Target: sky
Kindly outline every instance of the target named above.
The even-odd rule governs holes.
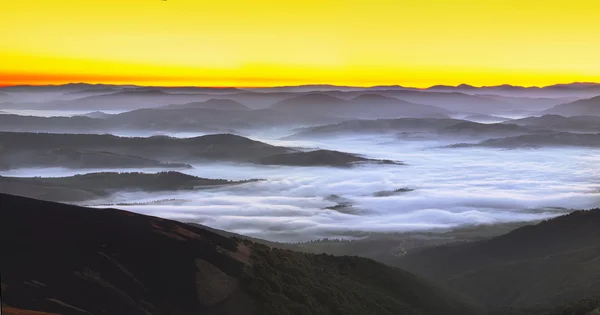
[[[331,84],[365,86],[394,84],[423,87],[439,84],[457,85],[463,83],[477,85],[509,84],[530,86],[574,82],[600,82],[600,18],[600,1],[594,0],[315,0],[221,0],[217,1],[185,0],[0,0],[0,85],[23,84],[57,84],[73,82],[159,85],[233,86],[270,86],[312,84]]]

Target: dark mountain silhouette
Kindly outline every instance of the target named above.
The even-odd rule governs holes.
[[[348,167],[360,162],[366,163],[364,162],[387,164],[402,164],[402,163],[389,160],[377,160],[365,158],[357,155],[337,151],[327,150],[315,150],[317,151],[303,152],[298,152],[274,155],[262,158],[258,161],[262,164],[273,165],[309,166],[327,166]]]
[[[552,114],[566,116],[592,115],[596,116],[600,116],[600,96],[596,96],[588,99],[583,99],[568,103],[557,105],[541,113],[543,114]]]
[[[104,172],[102,173],[91,173],[66,177],[47,178],[33,177],[28,178],[0,176],[0,193],[4,193],[52,201],[74,202],[87,201],[106,197],[114,193],[126,191],[168,191],[202,189],[246,183],[257,180],[233,181],[221,179],[207,179],[176,172],[144,173],[126,173]]]
[[[227,99],[211,99],[201,102],[194,102],[182,104],[174,104],[161,107],[159,109],[175,109],[198,108],[210,109],[223,110],[251,110],[247,106],[235,101]]]
[[[45,154],[49,151],[57,149],[68,149],[78,151],[105,151],[122,155],[143,156],[147,158],[163,161],[176,161],[181,162],[213,160],[228,161],[251,162],[261,158],[277,154],[290,153],[296,151],[288,148],[275,146],[232,134],[221,134],[209,135],[191,138],[173,138],[164,136],[140,137],[121,137],[110,135],[78,134],[21,133],[0,132],[1,161],[9,161],[14,168],[22,158]]]
[[[550,147],[600,147],[600,133],[592,133],[586,134],[563,132],[556,132],[558,133],[553,133],[534,135],[525,135],[510,137],[489,139],[473,144],[457,144],[449,146],[454,148],[463,147],[484,147],[507,148],[527,148]]]
[[[258,314],[365,314],[466,315],[474,313],[471,308],[444,291],[409,273],[363,258],[305,254],[271,248],[248,241],[229,238],[201,228],[173,221],[112,209],[91,209],[0,194],[2,258],[2,301],[5,307],[62,314],[221,314],[225,315]]]
[[[450,288],[482,302],[489,308],[495,308],[503,306],[526,307],[555,306],[585,297],[600,294],[600,280],[597,276],[600,272],[600,209],[586,211],[578,211],[534,225],[519,228],[505,235],[492,238],[488,240],[459,244],[445,245],[413,251],[397,259],[396,263],[408,270],[435,280]]]
[[[589,115],[565,117],[565,116],[547,114],[539,117],[528,117],[520,119],[510,120],[503,123],[514,124],[531,128],[544,129],[549,129],[558,131],[579,132],[600,132],[600,116],[593,116]]]

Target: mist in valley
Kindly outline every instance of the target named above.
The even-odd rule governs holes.
[[[376,233],[447,230],[467,226],[536,221],[596,206],[600,200],[599,148],[592,142],[547,142],[561,132],[597,137],[592,132],[600,132],[600,124],[578,112],[592,88],[579,96],[574,90],[558,94],[550,90],[522,90],[493,94],[493,89],[466,92],[462,86],[448,92],[438,87],[427,91],[405,88],[300,87],[296,88],[252,89],[143,88],[132,86],[89,86],[72,85],[48,87],[42,92],[32,87],[8,87],[0,105],[6,165],[0,172],[3,177],[64,177],[79,174],[109,172],[135,172],[152,173],[171,171],[204,178],[233,180],[264,179],[240,184],[198,189],[135,190],[113,191],[74,203],[99,207],[115,207],[140,213],[194,223],[273,241],[297,242],[326,238],[354,238]],[[45,159],[47,151],[8,142],[16,131],[26,135],[30,132],[78,134],[110,134],[122,137],[147,137],[159,135],[182,139],[198,139],[210,134],[233,133],[273,147],[273,153],[261,155],[261,148],[248,153],[250,148],[238,148],[234,138],[217,153],[213,151],[217,142],[192,152],[166,140],[170,149],[154,156],[153,148],[134,149],[111,145],[57,140],[60,145],[71,150],[57,158],[55,151]],[[277,152],[297,154],[318,149],[325,150],[316,157],[298,157],[303,165],[288,164]],[[557,104],[563,113],[574,100],[572,117],[547,115]],[[111,153],[117,164],[124,156],[129,159],[126,168],[100,163]],[[515,143],[531,135],[545,139],[541,146]],[[510,139],[508,147],[498,148],[485,146],[489,139]],[[81,159],[101,153],[92,165]],[[18,164],[24,157],[32,159],[27,164]],[[337,162],[342,158],[350,158],[349,162]],[[181,163],[162,167],[167,162]],[[535,121],[522,118],[537,116]],[[380,161],[396,161],[391,165]]]

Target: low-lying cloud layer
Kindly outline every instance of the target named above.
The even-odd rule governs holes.
[[[335,236],[351,236],[355,232],[396,232],[436,228],[446,228],[472,224],[487,224],[540,219],[555,216],[568,210],[596,207],[600,199],[599,150],[579,149],[500,150],[488,149],[439,149],[437,143],[391,141],[385,138],[365,138],[351,140],[333,140],[327,143],[270,141],[279,145],[319,147],[364,154],[369,157],[404,161],[408,165],[364,165],[353,168],[295,167],[279,167],[233,164],[201,164],[183,172],[203,177],[233,179],[266,178],[266,181],[210,190],[151,193],[123,192],[101,202],[119,203],[148,202],[164,199],[178,199],[172,202],[118,207],[136,212],[203,224],[213,227],[273,240],[296,241]],[[81,170],[51,169],[9,171],[3,175],[25,176],[61,176],[86,172]],[[393,190],[404,187],[415,190],[384,197],[373,196],[376,192]],[[351,212],[345,207],[325,209],[336,205],[330,195],[336,195],[350,202]]]

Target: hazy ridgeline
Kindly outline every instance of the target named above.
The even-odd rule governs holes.
[[[597,85],[548,87],[543,89],[513,88],[436,87],[425,90],[397,87],[362,88],[315,86],[257,89],[163,88],[77,84],[41,87],[8,87],[0,89],[0,175],[8,177],[58,177],[101,172],[145,172],[176,171],[205,179],[246,180],[259,178],[265,180],[201,187],[175,182],[157,187],[129,184],[100,191],[79,191],[77,200],[61,200],[75,187],[67,181],[40,182],[20,181],[19,185],[38,185],[36,198],[94,205],[121,204],[122,209],[190,222],[275,241],[300,241],[323,238],[351,238],[369,233],[389,233],[538,220],[597,205],[600,200],[599,172],[600,134],[600,93]],[[187,139],[168,138],[104,140],[109,138],[53,136],[53,140],[29,147],[19,139],[47,139],[48,135],[32,135],[28,132],[80,134],[107,134],[142,137],[161,135]],[[16,186],[13,178],[6,179],[1,189],[31,196],[31,186]],[[190,138],[205,135],[227,133],[237,134],[210,137]]]

